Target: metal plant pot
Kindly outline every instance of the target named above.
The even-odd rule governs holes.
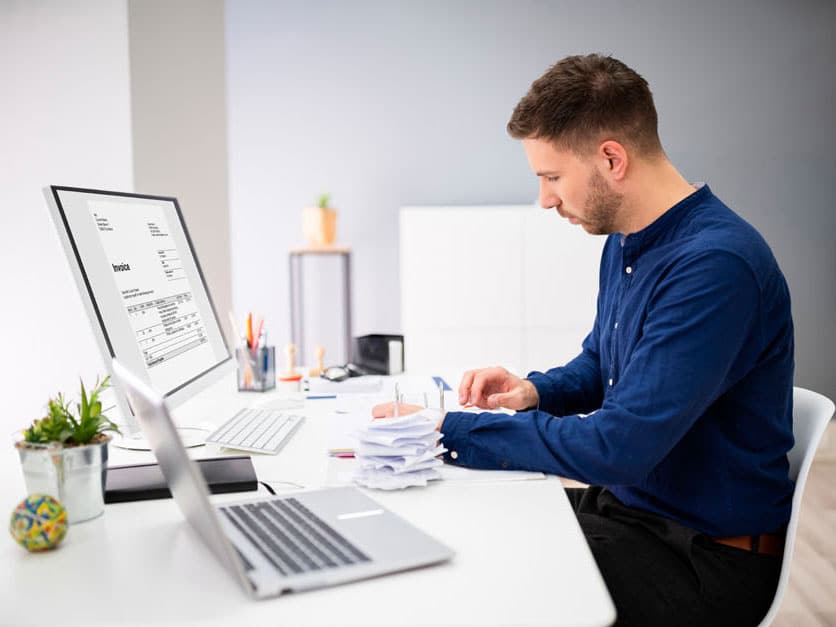
[[[20,442],[16,444],[19,454],[27,491],[30,494],[38,493],[51,495],[59,500],[66,508],[69,524],[78,523],[98,517],[104,512],[104,491],[108,454],[109,437],[103,442],[79,446],[65,447],[58,443],[52,443],[43,445]]]

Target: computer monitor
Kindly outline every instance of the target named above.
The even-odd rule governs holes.
[[[176,198],[51,185],[43,190],[105,362],[109,369],[114,357],[134,372],[142,375],[147,383],[173,406],[180,404],[222,377],[234,367],[217,315]],[[129,448],[147,448],[124,393],[114,387],[127,432],[124,437],[114,443]],[[205,434],[181,432],[187,444],[199,444]]]

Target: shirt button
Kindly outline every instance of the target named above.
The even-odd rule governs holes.
[[[507,461],[503,461],[501,464],[501,468],[503,469],[507,469],[509,465]]]
[[[616,330],[618,327],[618,322],[615,322],[614,327]]]
[[[458,458],[458,454],[456,451],[452,451],[450,454],[451,459],[455,460],[456,459]]]
[[[608,381],[609,386],[611,387],[613,384],[613,380],[611,377]]]
[[[632,268],[631,266],[627,266],[625,269],[625,271],[627,274],[631,274],[632,272]]]

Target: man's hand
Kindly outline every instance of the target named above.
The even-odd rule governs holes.
[[[495,409],[501,407],[516,410],[522,410],[537,407],[539,400],[537,390],[531,382],[520,378],[512,374],[502,367],[495,367],[469,371],[465,372],[459,387],[459,403],[463,406],[473,406],[489,409]]]

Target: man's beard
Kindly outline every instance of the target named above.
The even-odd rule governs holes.
[[[613,191],[601,174],[597,169],[594,169],[588,183],[589,192],[584,206],[585,212],[585,217],[582,223],[583,228],[590,234],[603,235],[614,233],[617,229],[616,225],[618,211],[623,203],[623,194]]]

